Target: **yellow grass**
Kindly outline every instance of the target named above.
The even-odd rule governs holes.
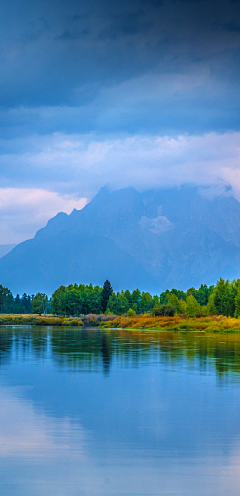
[[[94,323],[87,318],[86,324],[92,325],[96,325],[100,324],[102,328],[139,329],[147,329],[159,331],[182,331],[221,332],[240,332],[240,319],[216,315],[190,319],[185,318],[182,314],[171,317],[152,316],[149,314],[144,314],[131,317],[121,316],[107,320],[107,316],[103,316],[99,316],[99,320],[95,318]],[[74,317],[57,317],[52,315],[42,316],[35,314],[0,314],[0,325],[43,325],[54,326],[58,325],[71,326],[83,326],[84,322],[80,318]],[[100,319],[104,317],[104,321]]]
[[[111,327],[135,329],[143,328],[148,329],[175,331],[194,331],[217,332],[233,332],[240,331],[240,319],[222,316],[210,316],[198,318],[187,319],[180,315],[177,315],[173,317],[156,317],[145,315],[131,317],[121,316],[112,321],[102,322],[100,326],[111,328]]]
[[[75,318],[56,317],[52,315],[40,316],[37,314],[0,314],[0,325],[34,325],[57,326],[55,325],[63,326],[61,325],[68,326],[83,326],[82,319],[74,317]]]

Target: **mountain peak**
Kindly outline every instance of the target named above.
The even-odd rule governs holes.
[[[183,289],[203,283],[212,284],[221,276],[230,279],[240,276],[240,204],[231,196],[221,195],[210,197],[200,194],[197,187],[185,186],[186,187],[155,189],[139,192],[132,188],[112,190],[105,186],[82,210],[75,210],[69,215],[61,212],[47,223],[46,227],[37,232],[35,238],[17,246],[0,261],[0,274],[1,282],[15,292],[34,292],[39,291],[51,293],[58,286],[76,282],[102,284],[108,277],[116,290],[136,287],[158,293],[168,287],[176,287]]]

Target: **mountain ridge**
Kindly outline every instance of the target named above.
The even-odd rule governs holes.
[[[17,244],[3,244],[5,245],[0,245],[0,258],[4,256],[12,250],[16,245]]]
[[[81,210],[75,210],[69,215],[60,212],[53,218],[49,220],[46,226],[38,231],[33,239],[20,244],[0,260],[0,279],[2,284],[6,285],[15,292],[30,292],[43,291],[49,293],[61,284],[80,283],[90,283],[102,285],[105,279],[110,279],[115,290],[138,288],[158,293],[170,286],[183,289],[203,283],[212,284],[221,276],[230,279],[240,276],[240,203],[228,194],[212,198],[202,195],[197,187],[183,186],[179,188],[148,190],[140,193],[133,188],[127,188],[111,191],[105,187]]]

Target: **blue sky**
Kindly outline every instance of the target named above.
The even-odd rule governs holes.
[[[95,195],[101,186],[108,184],[113,188],[131,185],[139,189],[160,186],[177,186],[184,183],[208,185],[215,194],[230,185],[236,198],[240,199],[240,174],[239,170],[240,118],[240,4],[238,0],[215,1],[195,0],[133,0],[127,1],[91,0],[87,2],[52,0],[1,0],[0,39],[0,131],[0,243],[15,243],[31,237],[51,217],[61,210],[69,213],[74,207],[80,208]]]

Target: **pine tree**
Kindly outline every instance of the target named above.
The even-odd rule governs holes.
[[[103,286],[103,288],[101,296],[101,302],[102,312],[105,313],[105,311],[106,311],[109,298],[112,294],[113,293],[113,289],[111,285],[110,281],[106,280]]]

